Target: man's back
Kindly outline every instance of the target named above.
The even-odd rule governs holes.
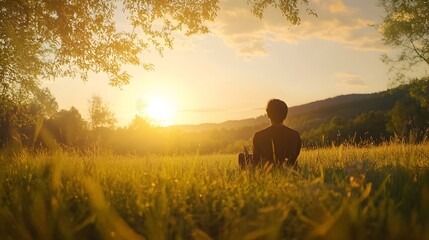
[[[300,134],[296,131],[287,127],[282,124],[276,124],[255,133],[253,140],[254,151],[253,155],[254,163],[257,164],[261,163],[265,165],[265,162],[280,164],[286,163],[288,165],[295,165],[296,160],[300,152],[301,146],[301,141]]]

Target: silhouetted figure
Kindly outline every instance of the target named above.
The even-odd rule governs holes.
[[[288,110],[286,103],[278,99],[273,99],[268,102],[266,109],[267,114],[271,122],[272,125],[260,131],[256,132],[253,138],[253,156],[249,157],[250,154],[246,153],[239,155],[239,162],[241,167],[245,167],[240,162],[240,157],[245,164],[250,164],[254,166],[263,166],[267,164],[271,164],[275,166],[296,166],[296,161],[300,151],[302,142],[301,141],[300,134],[296,131],[290,128],[286,127],[283,123],[287,116]]]

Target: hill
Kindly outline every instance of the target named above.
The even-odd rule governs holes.
[[[332,117],[337,116],[347,119],[351,119],[363,113],[372,111],[387,112],[390,110],[398,99],[404,96],[405,92],[403,89],[395,88],[396,89],[369,94],[358,94],[342,95],[297,106],[290,107],[288,116],[286,122],[290,126],[302,131],[317,127],[322,124],[330,120]],[[178,125],[176,127],[185,131],[208,131],[218,129],[235,129],[239,128],[269,125],[269,118],[265,115],[241,120],[232,120],[221,123],[208,123],[196,125]]]
[[[206,123],[194,125],[178,125],[174,126],[182,130],[191,132],[204,131],[208,131],[218,129],[233,129],[251,126],[264,125],[269,124],[269,120],[266,115],[263,115],[256,118],[251,118],[239,120],[230,120],[220,123]]]

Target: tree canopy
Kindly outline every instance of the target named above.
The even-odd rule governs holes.
[[[429,2],[426,0],[380,0],[381,5],[385,9],[386,13],[382,23],[379,27],[380,30],[383,35],[383,39],[386,45],[395,47],[399,50],[399,54],[393,57],[385,55],[382,60],[392,65],[392,67],[401,71],[409,68],[419,63],[429,66]],[[394,64],[398,62],[398,66]]]
[[[3,88],[9,88],[34,84],[40,77],[49,78],[55,78],[61,76],[68,76],[79,77],[87,81],[89,72],[103,72],[108,74],[111,85],[120,86],[129,82],[130,76],[124,69],[125,64],[142,65],[147,69],[152,68],[151,64],[141,61],[141,54],[148,50],[156,49],[161,55],[165,47],[169,48],[173,47],[173,33],[177,31],[183,32],[187,35],[199,34],[209,32],[205,22],[214,20],[219,9],[218,0],[165,0],[161,1],[143,0],[70,0],[66,1],[46,0],[1,0],[0,5],[1,16],[0,21],[0,80]],[[251,10],[257,17],[262,17],[264,9],[270,6],[274,6],[280,10],[289,22],[296,24],[300,23],[299,12],[300,5],[308,6],[308,0],[248,0]],[[117,18],[128,22],[118,26]]]
[[[112,128],[115,124],[117,121],[115,117],[113,112],[111,111],[109,107],[103,100],[100,96],[94,95],[89,101],[88,108],[91,126],[93,130],[94,129],[102,127],[108,127]]]

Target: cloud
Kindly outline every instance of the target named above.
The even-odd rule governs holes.
[[[216,108],[203,108],[199,109],[182,109],[177,111],[182,112],[200,113],[204,113],[219,112],[223,112],[227,111],[226,109]]]
[[[334,74],[336,78],[340,79],[342,84],[351,87],[367,87],[368,85],[362,80],[360,76],[351,73],[343,72],[338,72]]]
[[[247,107],[245,108],[204,108],[188,109],[184,109],[178,110],[178,112],[197,113],[209,113],[228,112],[243,112],[264,110],[266,108],[262,107]]]
[[[298,43],[303,40],[314,39],[318,39],[340,43],[345,47],[362,51],[384,51],[384,47],[381,40],[381,36],[376,29],[369,25],[376,23],[373,19],[365,18],[362,13],[365,9],[353,8],[347,5],[341,0],[316,0],[310,1],[310,7],[314,9],[318,15],[317,17],[306,15],[305,11],[301,16],[302,20],[301,25],[295,26],[291,26],[280,13],[278,9],[270,8],[266,10],[263,19],[259,19],[252,15],[246,1],[226,0],[220,2],[221,9],[216,21],[211,26],[211,30],[213,34],[221,38],[229,46],[235,49],[239,55],[246,57],[262,57],[268,55],[266,45],[271,42],[277,42]]]
[[[336,1],[332,1],[328,6],[330,12],[333,13],[346,13],[350,12],[350,9],[341,1],[343,0],[334,0]]]

